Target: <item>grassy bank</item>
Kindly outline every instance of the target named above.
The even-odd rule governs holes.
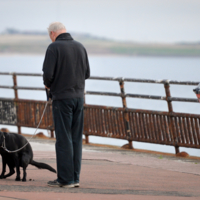
[[[128,42],[122,42],[104,39],[100,38],[96,38],[82,35],[78,35],[74,34],[73,38],[81,42],[86,48],[89,54],[118,55],[141,56],[183,56],[196,57],[200,57],[200,43],[194,44],[151,44]],[[0,35],[0,53],[19,53],[24,54],[22,53],[37,54],[44,54],[47,47],[51,42],[48,35],[21,35],[19,34],[13,35],[7,34],[9,35]]]

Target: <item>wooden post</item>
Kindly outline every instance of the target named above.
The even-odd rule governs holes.
[[[169,128],[171,133],[172,133],[175,144],[174,145],[175,149],[175,153],[177,154],[181,151],[179,151],[179,146],[177,144],[178,141],[176,140],[178,140],[176,136],[175,135],[174,123],[173,122],[174,117],[172,116],[170,116]],[[170,91],[170,87],[169,83],[166,82],[164,85],[165,89],[166,96],[166,100],[168,104],[168,108],[169,114],[172,114],[173,113],[173,109],[171,99],[170,101],[171,96]]]
[[[17,88],[17,79],[16,74],[13,74],[13,81],[14,89],[15,99],[18,100],[18,92],[16,86]]]
[[[127,110],[127,105],[125,93],[124,86],[124,82],[122,79],[120,82],[119,80],[121,95],[123,107],[124,119],[125,119],[124,123],[125,125],[126,133],[128,140],[129,144],[128,142],[129,149],[133,149],[132,140],[130,140],[131,136],[130,128],[129,119],[128,113]]]
[[[89,144],[89,136],[87,135],[85,135],[85,143],[88,144]]]
[[[13,75],[13,87],[14,85],[13,89],[14,87],[15,100],[18,100],[18,96],[17,83],[17,78],[15,72]],[[17,126],[18,130],[18,134],[21,134],[21,126]],[[17,118],[18,116],[18,107],[17,109]]]
[[[54,138],[54,131],[52,130],[50,130],[51,134],[51,138]]]

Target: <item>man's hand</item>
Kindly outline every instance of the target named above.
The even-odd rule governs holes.
[[[45,87],[47,89],[51,89],[46,86]]]

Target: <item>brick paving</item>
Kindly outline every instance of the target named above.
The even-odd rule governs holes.
[[[68,189],[66,188],[52,188],[47,186],[47,181],[56,179],[55,174],[46,170],[40,170],[29,164],[27,171],[27,182],[18,182],[14,181],[15,175],[8,178],[0,180],[0,200],[5,199],[34,200],[75,199],[106,199],[136,199],[141,200],[145,199],[180,200],[189,199],[193,200],[200,199],[200,159],[179,158],[172,155],[158,154],[151,154],[143,152],[124,150],[117,148],[104,147],[88,145],[83,145],[83,152],[82,166],[80,186],[81,187]],[[53,141],[41,140],[37,140],[31,143],[34,151],[34,160],[47,163],[56,169],[56,160]]]

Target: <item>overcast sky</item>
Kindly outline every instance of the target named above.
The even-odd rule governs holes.
[[[51,21],[60,21],[64,23],[69,32],[74,32],[87,33],[98,36],[122,40],[129,40],[139,42],[161,42],[200,41],[200,0],[0,0],[0,32],[4,31],[7,28],[14,28],[22,30],[38,30],[45,31]]]

